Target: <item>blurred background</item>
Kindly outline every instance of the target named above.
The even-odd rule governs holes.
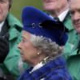
[[[11,9],[11,13],[14,14],[21,22],[21,13],[24,6],[33,6],[39,9],[42,9],[42,4],[41,0],[13,0],[13,4]]]

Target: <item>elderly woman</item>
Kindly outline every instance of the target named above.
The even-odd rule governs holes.
[[[56,21],[57,20],[52,19],[46,14],[39,10],[33,7],[25,7],[23,10],[22,16],[23,26],[22,40],[19,44],[18,47],[20,50],[23,61],[28,62],[31,67],[23,73],[19,79],[20,80],[72,80],[66,68],[66,65],[64,60],[61,56],[61,55],[63,48],[63,47],[67,40],[67,36],[65,32],[66,29],[65,28],[61,23]]]

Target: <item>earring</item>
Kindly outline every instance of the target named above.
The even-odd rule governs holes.
[[[40,55],[41,52],[36,53],[39,55]]]

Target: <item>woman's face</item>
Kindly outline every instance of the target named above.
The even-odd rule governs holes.
[[[21,56],[24,62],[25,61],[29,63],[31,63],[32,60],[36,58],[37,58],[38,54],[37,56],[38,51],[37,48],[35,48],[30,40],[31,38],[31,34],[25,31],[24,30],[22,36],[22,40],[19,44],[18,47],[20,50]]]

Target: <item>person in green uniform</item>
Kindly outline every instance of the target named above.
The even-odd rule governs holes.
[[[73,80],[80,80],[80,0],[68,0],[69,3],[69,7],[70,7],[70,14],[71,14],[72,21],[73,25],[76,31],[77,31],[77,34],[78,34],[78,40],[76,43],[73,47],[71,44],[67,44],[67,45],[70,45],[68,46],[68,53],[70,53],[67,57],[67,64],[70,72],[73,78]],[[71,49],[71,51],[69,51]],[[74,36],[73,36],[74,37]],[[71,52],[71,53],[70,52]]]
[[[47,0],[49,1],[45,0],[42,0],[43,5],[43,9],[48,12],[50,17],[58,17],[61,22],[63,22],[63,23],[66,27],[68,30],[68,42],[72,44],[72,45],[76,44],[78,36],[77,38],[77,36],[76,32],[73,27],[70,14],[69,11],[69,6],[67,0],[54,0],[56,1],[52,0]]]
[[[0,0],[0,80],[4,80],[5,79],[9,80],[13,80],[13,78],[17,78],[24,70],[23,64],[24,64],[22,61],[19,53],[20,53],[17,47],[17,45],[20,41],[21,39],[20,35],[21,35],[22,28],[22,24],[11,14],[10,14],[9,10],[10,11],[12,4],[12,0]],[[24,66],[28,67],[27,65]]]
[[[43,9],[47,11],[49,13],[50,17],[52,17],[53,19],[54,16],[59,18],[59,20],[63,22],[63,23],[66,27],[68,30],[67,34],[68,32],[68,40],[65,46],[64,47],[64,51],[63,52],[64,54],[63,55],[65,58],[67,62],[67,66],[74,80],[80,80],[80,76],[78,76],[79,74],[79,70],[80,66],[79,66],[75,65],[75,63],[78,63],[78,65],[80,64],[79,58],[77,57],[80,57],[76,55],[77,53],[77,48],[76,50],[77,45],[79,42],[79,38],[77,32],[74,28],[72,22],[69,8],[69,4],[67,0],[54,0],[56,1],[52,0],[47,0],[49,1],[45,0],[41,0],[43,1]],[[76,66],[77,66],[77,70],[76,67]]]

